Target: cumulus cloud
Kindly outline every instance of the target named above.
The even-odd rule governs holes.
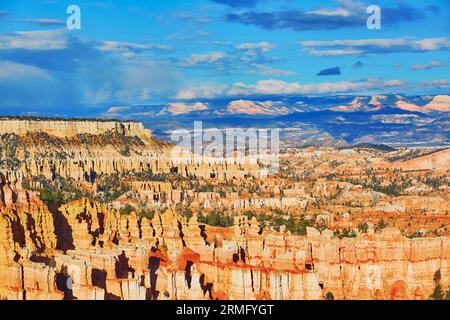
[[[115,52],[138,51],[151,50],[166,51],[170,51],[174,49],[171,46],[151,43],[147,44],[140,44],[127,42],[107,41],[103,41],[98,47],[99,51],[110,52]]]
[[[348,27],[364,26],[366,18],[360,15],[347,17],[339,15],[334,15],[313,13],[309,13],[299,10],[288,10],[290,11],[274,12],[255,12],[251,11],[240,13],[231,13],[226,16],[226,21],[231,22],[240,23],[246,25],[254,25],[268,30],[283,29],[291,29],[297,31],[324,30],[331,30],[340,29]]]
[[[296,75],[297,73],[292,71],[279,69],[260,64],[252,64],[252,65],[255,69],[250,72],[251,73],[255,73],[260,75],[269,76],[285,76]]]
[[[425,87],[437,89],[443,89],[450,88],[450,81],[447,79],[438,79],[434,80],[426,81],[421,82],[421,85]]]
[[[168,45],[149,43],[142,44],[136,43],[127,42],[109,41],[104,41],[99,43],[96,49],[102,52],[114,54],[118,56],[123,59],[130,59],[137,58],[140,53],[148,51],[155,51],[165,53],[173,51],[172,47]]]
[[[210,51],[212,52],[207,52],[203,54],[193,54],[188,58],[183,60],[182,63],[185,66],[191,66],[202,63],[215,63],[222,60],[227,56],[225,52],[219,51]]]
[[[335,16],[348,17],[352,14],[347,10],[342,8],[335,10],[317,10],[309,11],[305,12],[308,14],[312,14],[328,16]]]
[[[34,66],[21,64],[10,61],[0,61],[0,81],[10,81],[15,80],[13,81],[24,79],[32,79],[40,81],[45,80],[51,80],[52,78],[50,74],[44,70]]]
[[[441,67],[445,67],[446,65],[445,63],[439,60],[434,60],[430,62],[425,64],[417,64],[413,65],[411,69],[416,71],[419,70],[429,70],[435,68]]]
[[[235,83],[227,93],[231,95],[245,95],[268,94],[280,95],[285,94],[319,94],[342,93],[364,91],[368,90],[401,87],[405,85],[404,81],[396,80],[382,80],[375,78],[371,78],[365,81],[355,82],[347,81],[304,84],[296,82],[286,82],[278,80],[263,80],[252,85],[248,85],[241,83]]]
[[[244,50],[251,54],[256,54],[258,51],[263,52],[267,52],[276,47],[275,46],[275,45],[271,43],[267,42],[261,42],[257,43],[242,43],[234,47],[239,50]]]
[[[326,82],[305,84],[297,82],[288,82],[272,79],[259,81],[254,84],[246,84],[242,82],[237,82],[229,86],[223,86],[219,87],[215,86],[211,87],[206,86],[186,88],[179,91],[175,98],[182,99],[207,98],[213,98],[221,96],[241,96],[264,95],[279,95],[302,94],[333,94],[340,93],[361,92],[373,90],[378,90],[407,87],[407,83],[401,80],[384,80],[376,78],[370,78],[366,80],[354,82],[352,81]]]
[[[76,98],[78,94],[77,89],[71,86],[61,86],[62,79],[56,77],[48,71],[35,66],[9,61],[0,61],[0,109],[4,112],[14,114],[20,114],[21,112],[38,111],[43,112],[56,106],[67,105],[73,106],[77,103],[70,100],[69,96]]]
[[[330,8],[306,11],[302,10],[268,11],[264,12],[248,11],[234,13],[230,13],[226,16],[226,20],[230,22],[240,23],[246,25],[254,25],[268,30],[283,29],[291,29],[297,31],[324,30],[333,30],[345,28],[365,27],[367,18],[366,7],[360,1],[339,1],[342,6],[335,8]],[[416,21],[424,19],[426,15],[425,11],[421,8],[417,8],[404,3],[400,3],[395,7],[383,7],[383,24],[388,25],[406,21]]]
[[[41,30],[37,31],[17,31],[13,33],[0,35],[0,50],[24,49],[27,50],[55,50],[64,49],[67,47],[68,37],[67,39],[68,31],[66,30]]]
[[[181,89],[175,94],[174,98],[182,100],[189,100],[197,98],[214,98],[223,94],[226,92],[227,86],[225,85],[205,85],[203,86],[195,86]]]
[[[2,58],[22,66],[16,66],[17,72],[26,72],[52,77],[53,81],[25,81],[9,84],[4,81],[0,84],[1,99],[0,106],[12,106],[27,98],[29,102],[21,102],[21,105],[31,108],[44,107],[48,109],[67,105],[67,110],[89,106],[93,107],[103,104],[122,104],[145,103],[151,99],[153,100],[173,95],[174,87],[178,86],[179,72],[164,61],[158,61],[152,60],[142,55],[135,59],[125,59],[119,54],[124,50],[133,50],[137,52],[153,47],[147,44],[142,46],[129,43],[118,43],[114,42],[100,43],[96,41],[81,40],[64,30],[52,30],[50,31],[23,31],[0,35],[0,54]],[[6,69],[4,64],[2,70],[2,77],[12,67]]]
[[[320,57],[325,56],[341,56],[352,55],[375,54],[379,54],[395,52],[421,52],[445,50],[450,50],[450,42],[448,38],[442,37],[444,38],[426,38],[422,39],[408,38],[396,38],[388,39],[384,38],[372,39],[344,40],[318,41],[300,41],[299,43],[304,49],[304,51],[311,55]]]
[[[25,22],[39,25],[40,26],[62,26],[66,24],[66,22],[62,20],[57,19],[45,18],[40,18],[36,19],[24,19],[21,21]]]
[[[168,94],[173,86],[177,81],[177,75],[169,65],[155,61],[148,60],[136,62],[132,61],[118,62],[114,65],[101,63],[100,65],[94,66],[87,68],[83,71],[88,80],[83,81],[85,94],[85,103],[97,104],[110,103],[132,104],[137,102],[144,103],[152,99],[157,99]],[[98,71],[98,75],[93,74]]]

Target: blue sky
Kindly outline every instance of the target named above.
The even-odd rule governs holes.
[[[450,1],[368,1],[348,0],[322,1],[282,0],[242,0],[154,1],[35,1],[17,0],[0,2],[0,112],[33,113],[47,111],[80,113],[120,105],[161,104],[178,100],[198,101],[227,97],[255,96],[267,94],[283,95],[324,94],[363,94],[386,93],[426,94],[449,93],[450,39]],[[73,4],[81,8],[81,30],[66,30],[66,7]],[[366,9],[372,3],[381,7],[381,30],[369,30],[366,26]]]

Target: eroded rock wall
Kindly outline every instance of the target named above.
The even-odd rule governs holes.
[[[16,211],[3,210],[0,219],[2,254],[0,258],[0,296],[9,299],[58,299],[62,298],[95,299],[322,299],[326,292],[331,291],[337,299],[427,299],[434,287],[433,276],[436,270],[441,270],[443,285],[449,285],[450,267],[450,240],[446,238],[409,239],[389,230],[380,235],[368,234],[354,238],[341,240],[327,236],[326,232],[305,236],[296,236],[259,227],[256,222],[243,217],[236,217],[234,226],[227,228],[211,227],[198,223],[195,216],[188,221],[169,210],[151,220],[137,218],[134,213],[125,216],[94,201],[85,199],[55,208],[40,207],[32,210],[23,209]]]

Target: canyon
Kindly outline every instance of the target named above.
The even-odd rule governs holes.
[[[450,285],[450,149],[409,149],[387,150],[361,146],[356,148],[311,147],[300,148],[286,147],[280,151],[280,169],[278,173],[268,173],[256,162],[217,159],[195,155],[174,159],[172,145],[158,140],[141,123],[74,119],[2,118],[0,125],[0,298],[11,300],[69,299],[90,300],[294,299],[401,299],[430,299],[438,282],[445,291]]]

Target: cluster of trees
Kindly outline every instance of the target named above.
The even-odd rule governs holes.
[[[268,214],[264,213],[257,214],[253,211],[248,210],[243,213],[249,219],[256,217],[257,221],[263,226],[270,226],[279,231],[279,227],[283,225],[286,227],[286,231],[288,231],[292,234],[297,235],[307,235],[307,227],[312,227],[320,231],[324,231],[327,227],[325,223],[321,220],[318,221],[316,216],[312,216],[309,220],[305,215],[296,216],[285,212],[277,208],[272,210],[272,214]],[[288,218],[285,216],[289,216]]]
[[[450,285],[446,292],[444,292],[440,283],[441,279],[441,273],[440,269],[435,272],[434,277],[433,279],[435,283],[435,287],[432,294],[429,296],[430,300],[450,300]]]
[[[366,181],[362,181],[358,179],[347,179],[346,181],[355,185],[360,185],[365,188],[371,189],[377,192],[383,193],[387,195],[396,197],[401,195],[405,189],[412,186],[412,182],[404,177],[399,177],[399,178],[389,182],[389,184],[384,183],[384,181],[378,177],[374,175],[367,177]]]
[[[138,211],[138,215],[139,219],[148,218],[146,219],[152,220],[154,217],[156,213],[156,209],[142,208]]]
[[[374,229],[375,232],[379,232],[383,230],[383,229],[387,227],[387,225],[384,220],[383,218],[379,220],[375,226]]]
[[[446,185],[450,186],[450,180],[448,176],[433,177],[429,176],[427,177],[418,179],[419,181],[434,189],[438,189],[441,186]]]
[[[367,233],[369,230],[369,226],[365,221],[364,223],[360,223],[357,227],[359,232],[362,233]]]
[[[141,180],[159,182],[166,182],[170,181],[170,174],[164,173],[158,173],[156,174],[152,172],[154,171],[148,170],[150,171],[134,172],[133,175],[136,179]]]
[[[122,215],[130,215],[134,210],[135,212],[135,208],[132,206],[128,204],[127,204],[123,206],[119,209],[119,211],[121,214]]]
[[[7,133],[0,135],[0,167],[10,170],[18,170],[20,166],[21,162],[16,155],[17,151],[20,141],[20,137],[13,133]]]
[[[224,227],[228,227],[233,225],[233,219],[231,215],[225,213],[218,210],[215,210],[210,213],[205,215],[201,212],[198,216],[198,222],[206,224],[213,226]]]
[[[130,191],[130,187],[123,182],[124,178],[122,175],[117,174],[103,174],[99,175],[96,179],[97,185],[97,190],[98,192],[92,195],[93,198],[103,203],[108,203],[119,197],[129,191]]]
[[[339,239],[348,238],[353,238],[357,237],[357,235],[355,231],[351,229],[344,228],[342,231],[338,229],[334,231],[334,235],[338,237]]]
[[[26,181],[23,182],[23,187],[28,190],[38,191],[40,200],[49,205],[61,205],[68,202],[80,199],[86,196],[84,192],[74,186],[70,180],[62,178],[61,176],[57,175],[53,176],[53,181],[49,181],[42,175],[33,177],[32,182],[34,186],[31,185]]]
[[[25,189],[39,192],[39,197],[44,203],[49,204],[61,205],[65,203],[83,198],[92,198],[105,204],[111,202],[130,190],[129,186],[123,183],[123,176],[116,174],[103,174],[96,178],[98,192],[94,193],[83,191],[77,187],[75,182],[68,178],[64,178],[57,174],[55,174],[51,181],[46,178],[42,175],[33,177],[32,185],[26,181],[22,184]]]
[[[411,239],[416,238],[424,237],[426,235],[422,232],[420,231],[416,231],[412,233],[405,236]]]
[[[330,291],[328,291],[325,296],[325,300],[334,300],[335,298],[334,299],[334,294]]]

